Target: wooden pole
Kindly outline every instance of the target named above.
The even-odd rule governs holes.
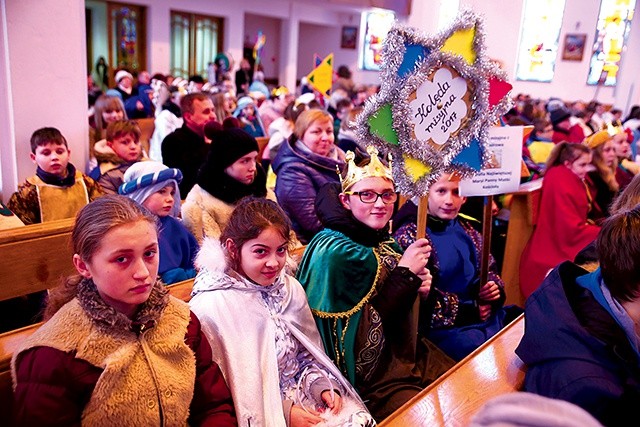
[[[417,228],[416,239],[418,239],[426,237],[427,218],[428,206],[428,196],[424,196],[420,198],[418,206],[417,223]]]
[[[483,240],[481,256],[480,271],[480,286],[483,286],[487,282],[488,276],[488,267],[490,255],[491,241],[492,217],[492,213],[493,195],[484,196],[483,225],[482,236]]]

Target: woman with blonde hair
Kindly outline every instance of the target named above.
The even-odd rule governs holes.
[[[93,120],[94,126],[89,129],[89,163],[86,169],[87,173],[93,170],[98,164],[96,157],[95,145],[100,141],[102,145],[106,144],[106,128],[111,123],[122,120],[127,120],[128,118],[124,105],[120,97],[105,94],[98,97],[94,106],[94,111]]]
[[[214,108],[217,122],[223,123],[225,119],[232,116],[236,106],[235,97],[231,93],[227,92],[220,92],[212,95],[212,101]]]
[[[592,164],[596,169],[589,172],[585,180],[589,189],[594,205],[592,212],[591,219],[598,222],[602,220],[610,215],[610,206],[613,200],[618,193],[620,188],[615,176],[618,161],[616,156],[614,144],[612,137],[607,131],[600,131],[584,139],[584,144],[592,150]]]
[[[318,109],[311,109],[303,112],[296,120],[293,133],[289,139],[283,143],[272,164],[273,169],[277,177],[275,191],[278,202],[292,221],[292,226],[302,244],[308,243],[315,234],[321,230],[322,226],[315,211],[314,204],[318,189],[327,183],[339,181],[335,166],[344,167],[345,153],[334,144],[333,119],[329,113]]]

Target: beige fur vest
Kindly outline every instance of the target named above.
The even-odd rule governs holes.
[[[145,330],[139,335],[128,330],[115,329],[109,330],[97,326],[83,309],[76,298],[64,306],[30,338],[16,354],[33,347],[46,346],[66,352],[76,352],[76,357],[104,369],[82,414],[82,426],[186,426],[193,395],[196,370],[195,356],[184,340],[190,317],[189,305],[170,296],[168,304],[162,313],[156,326]]]

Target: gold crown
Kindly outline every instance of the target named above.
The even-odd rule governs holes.
[[[392,160],[390,152],[388,156],[389,167],[385,166],[380,160],[378,156],[378,150],[372,146],[367,146],[367,152],[370,156],[370,161],[367,165],[360,167],[356,165],[354,161],[355,155],[352,151],[347,151],[346,156],[346,173],[343,179],[338,167],[336,167],[342,187],[342,192],[346,191],[356,183],[365,178],[372,177],[381,177],[393,181],[391,165]]]

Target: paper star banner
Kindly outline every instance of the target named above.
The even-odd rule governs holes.
[[[316,90],[324,95],[329,96],[332,87],[333,71],[333,53],[331,53],[322,60],[316,54],[314,58],[315,67],[307,76],[310,85]]]
[[[428,36],[415,29],[395,24],[386,37],[382,50],[381,83],[380,92],[368,100],[362,114],[357,117],[357,136],[362,146],[372,143],[382,152],[391,152],[394,158],[393,167],[394,178],[400,192],[408,196],[425,196],[431,183],[443,172],[456,172],[463,177],[471,177],[490,161],[490,154],[487,149],[488,130],[511,106],[511,99],[507,96],[511,88],[504,72],[486,56],[484,25],[481,17],[465,9],[449,28],[434,36]]]

